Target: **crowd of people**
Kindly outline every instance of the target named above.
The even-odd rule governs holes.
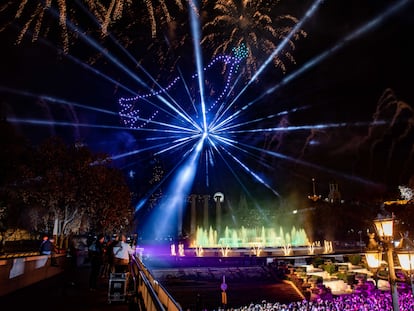
[[[307,301],[307,300],[288,303],[271,303],[264,301],[259,304],[252,304],[238,308],[232,308],[231,311],[383,311],[392,310],[392,302],[390,292],[386,292],[378,290],[368,295],[363,295],[355,293],[337,296],[329,300],[324,299],[320,299],[313,301]],[[414,310],[414,303],[413,294],[410,292],[403,292],[399,294],[399,301],[400,311],[410,311]],[[217,308],[219,311],[224,309]]]
[[[100,278],[109,278],[111,273],[121,273],[128,272],[130,257],[135,251],[132,245],[132,241],[128,241],[126,234],[115,234],[107,238],[104,234],[99,234],[89,243],[85,244],[87,252],[87,260],[90,264],[89,287],[91,291],[95,291],[97,289]],[[52,265],[54,264],[54,255],[59,253],[54,237],[46,234],[45,233],[39,246],[39,253],[42,255],[46,255],[51,257]],[[74,240],[69,242],[68,257],[71,258],[71,266],[74,267],[78,266],[77,258],[79,249]]]
[[[111,273],[123,273],[128,272],[128,267],[130,259],[130,256],[134,254],[134,250],[129,242],[127,242],[127,237],[125,234],[117,235],[113,235],[107,242],[104,235],[100,234],[96,238],[90,245],[88,248],[88,254],[91,266],[89,282],[90,291],[95,291],[97,288],[99,278],[105,278],[109,277]]]

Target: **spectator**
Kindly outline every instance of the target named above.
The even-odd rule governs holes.
[[[116,234],[114,234],[111,239],[112,240],[109,240],[106,246],[106,250],[105,257],[106,255],[106,260],[103,271],[104,276],[110,276],[110,274],[115,272],[114,263],[114,254],[113,249],[119,242],[119,236]]]
[[[55,243],[55,241],[54,237],[52,237],[49,239],[51,246],[51,254],[50,252],[51,258],[51,265],[54,266],[58,266],[57,259],[57,257],[55,255],[59,253],[59,251]]]
[[[134,254],[134,251],[131,246],[127,243],[127,239],[126,235],[122,234],[120,240],[117,245],[115,245],[113,249],[114,257],[114,262],[115,272],[118,273],[127,272],[130,259],[130,256]]]
[[[77,266],[77,254],[75,240],[73,236],[73,234],[71,234],[69,238],[69,243],[66,256],[67,263],[66,268],[64,272],[65,276],[67,279],[67,284],[73,286],[75,285],[75,281],[74,278]]]
[[[71,268],[73,268],[77,267],[77,255],[76,242],[72,234],[69,238],[69,246],[67,252],[67,257],[70,258],[70,264]]]
[[[39,249],[40,254],[43,255],[51,255],[52,253],[53,247],[52,243],[49,239],[48,235],[44,235],[41,243]]]
[[[88,249],[88,253],[90,260],[91,264],[91,268],[89,280],[89,286],[91,291],[95,291],[97,289],[97,285],[100,272],[103,263],[104,245],[105,236],[101,234],[99,235],[98,235],[95,241],[90,245]]]

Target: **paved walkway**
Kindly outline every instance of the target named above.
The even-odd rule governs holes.
[[[0,297],[0,305],[7,306],[11,309],[16,310],[20,310],[67,311],[126,311],[130,309],[126,302],[114,302],[108,303],[108,279],[100,279],[99,285],[97,291],[89,291],[88,281],[90,268],[86,265],[74,269],[40,282],[18,290],[5,296]]]

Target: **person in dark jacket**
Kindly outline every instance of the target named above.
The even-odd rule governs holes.
[[[44,235],[41,243],[39,249],[40,254],[43,255],[50,255],[52,254],[53,246],[52,242],[50,241],[48,236],[46,235]]]
[[[101,233],[91,245],[88,250],[91,266],[90,276],[89,279],[89,287],[91,291],[95,291],[97,289],[97,285],[100,272],[103,263],[104,249],[104,245],[105,237]]]
[[[110,274],[115,272],[114,263],[114,254],[113,250],[114,246],[116,246],[119,241],[119,236],[116,234],[114,234],[111,239],[107,242],[106,247],[106,251],[104,255],[105,259],[106,257],[106,262],[104,259],[104,267],[103,272],[102,272],[104,277],[110,277]]]

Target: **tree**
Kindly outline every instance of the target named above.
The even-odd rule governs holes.
[[[5,242],[7,238],[6,233],[11,234],[19,227],[19,218],[17,212],[21,207],[11,186],[15,183],[15,176],[20,176],[25,167],[22,164],[26,162],[28,156],[30,155],[29,146],[25,139],[15,131],[11,124],[1,117],[0,122],[0,178],[0,253],[3,250]]]
[[[110,233],[122,231],[130,231],[133,217],[133,211],[131,205],[131,194],[123,176],[119,170],[109,167],[95,164],[90,169],[87,176],[82,183],[85,188],[85,202],[90,203],[85,212],[89,215],[90,226],[97,232]],[[97,214],[101,217],[96,217]]]
[[[33,150],[31,160],[27,165],[22,175],[18,177],[14,185],[15,191],[24,204],[25,214],[30,214],[31,222],[25,222],[32,230],[40,230],[49,231],[53,227],[53,234],[59,237],[58,241],[61,247],[65,237],[70,233],[85,233],[91,231],[95,232],[120,228],[129,228],[133,216],[129,190],[121,172],[114,168],[110,167],[110,157],[105,154],[94,154],[85,145],[77,143],[68,147],[61,138],[54,137],[47,140]]]

